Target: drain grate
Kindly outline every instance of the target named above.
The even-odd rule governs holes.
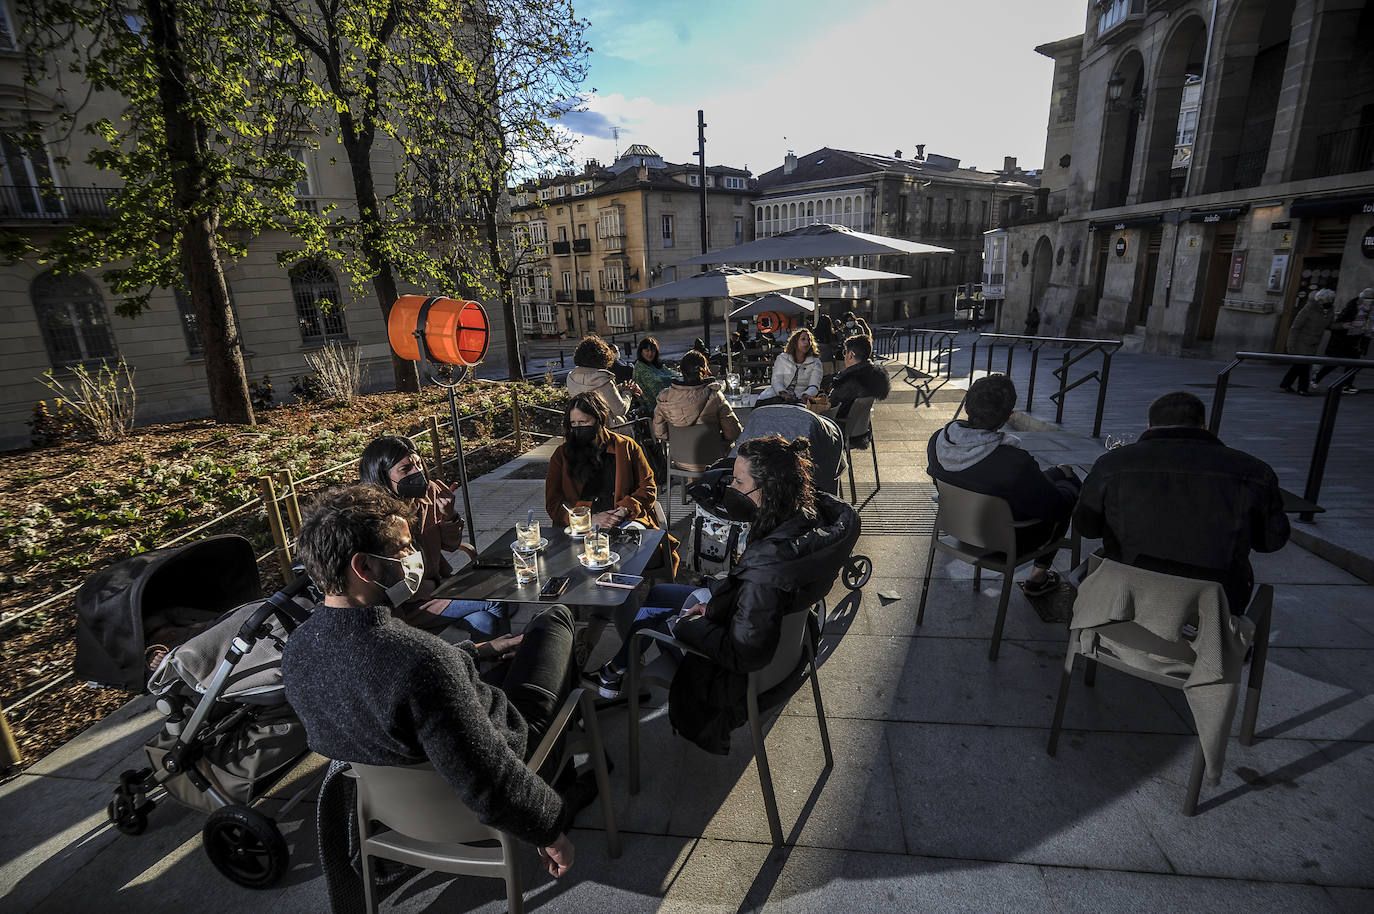
[[[857,480],[863,535],[925,536],[933,532],[938,505],[932,500],[935,490],[933,483],[887,482],[875,493],[872,489],[872,483]],[[847,477],[843,483],[847,488]]]

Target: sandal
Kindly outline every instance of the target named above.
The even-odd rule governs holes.
[[[1020,583],[1024,594],[1029,597],[1043,596],[1059,588],[1060,580],[1059,574],[1055,570],[1047,570],[1045,577],[1041,582],[1024,581]]]

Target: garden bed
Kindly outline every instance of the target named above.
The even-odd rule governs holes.
[[[420,394],[380,393],[364,395],[348,405],[300,404],[259,412],[257,426],[223,426],[204,420],[139,427],[123,441],[108,445],[84,441],[0,455],[0,537],[7,546],[0,558],[0,699],[26,763],[32,763],[129,700],[126,692],[92,690],[68,677],[32,698],[37,690],[71,673],[75,619],[73,596],[63,596],[38,611],[24,611],[81,583],[90,573],[133,554],[155,548],[236,508],[238,512],[195,536],[236,533],[250,538],[259,556],[272,548],[266,513],[260,505],[243,507],[258,497],[258,476],[287,469],[299,480],[354,459],[371,440],[381,434],[414,434],[427,430],[431,415],[446,423],[449,412],[446,393],[430,387]],[[562,407],[563,390],[528,384],[472,383],[460,391],[459,414],[485,413],[461,422],[469,477],[474,479],[518,455],[511,434],[510,392],[517,388],[522,408],[522,430],[558,433],[558,416],[545,410],[524,410],[526,406]],[[302,500],[327,485],[355,480],[357,471],[350,467],[300,486]],[[261,562],[263,585],[268,592],[281,582],[274,561]],[[440,427],[444,458],[454,457],[451,431]],[[546,438],[526,435],[521,443],[527,451]],[[427,436],[418,441],[422,454],[432,454]]]

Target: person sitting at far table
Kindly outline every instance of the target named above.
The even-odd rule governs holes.
[[[809,329],[801,328],[791,333],[783,352],[777,356],[772,370],[770,387],[761,394],[761,402],[793,402],[818,395],[824,370],[817,351],[815,338]]]
[[[670,427],[707,425],[715,428],[726,442],[732,442],[739,437],[741,427],[737,417],[722,394],[720,382],[711,376],[707,360],[700,352],[690,351],[681,360],[682,379],[673,381],[670,386],[659,394],[653,421],[654,436],[660,440],[668,440]],[[683,465],[687,470],[705,469]]]
[[[618,381],[613,369],[617,364],[617,354],[615,349],[603,339],[595,335],[588,335],[578,345],[574,352],[574,369],[568,373],[565,385],[570,396],[586,393],[595,393],[600,395],[609,412],[611,425],[619,425],[625,421],[636,397],[643,391],[632,380]]]
[[[885,400],[891,391],[890,379],[885,371],[872,363],[872,339],[865,335],[849,337],[844,344],[844,368],[834,376],[829,396],[837,418],[842,419],[847,417],[854,400],[863,397],[872,397],[878,400]]]

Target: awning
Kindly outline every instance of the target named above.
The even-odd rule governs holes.
[[[1297,217],[1360,214],[1374,214],[1374,192],[1365,192],[1358,194],[1335,196],[1297,198],[1290,205],[1290,216]]]
[[[1096,232],[1101,230],[1114,231],[1153,226],[1160,224],[1162,220],[1161,214],[1126,217],[1115,220],[1094,221],[1089,223],[1089,232]]]
[[[1247,204],[1238,206],[1203,210],[1194,210],[1189,213],[1187,222],[1209,224],[1234,221],[1247,211],[1249,207]]]

